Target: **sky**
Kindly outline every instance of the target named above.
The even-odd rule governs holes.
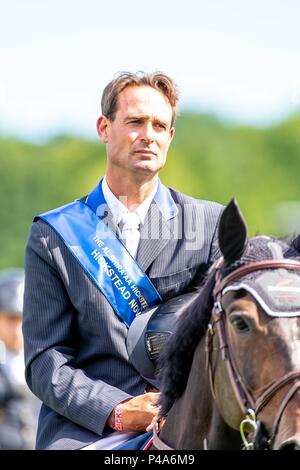
[[[262,126],[278,121],[300,110],[300,0],[151,0],[112,0],[108,1],[96,0],[0,0],[0,134],[12,135],[31,140],[50,137],[56,134],[68,132],[90,138],[96,137],[95,122],[101,112],[100,103],[103,87],[120,71],[163,71],[174,79],[180,90],[180,110],[191,109],[198,112],[213,113],[232,122]]]

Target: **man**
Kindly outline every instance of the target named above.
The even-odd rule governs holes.
[[[24,284],[24,271],[21,269],[7,269],[0,271],[0,449],[12,450],[31,449],[34,447],[38,413],[40,407],[40,403],[34,395],[33,396],[25,383],[24,372],[23,340],[21,327],[22,321],[22,311]]]
[[[102,95],[102,114],[97,123],[97,130],[107,149],[107,165],[105,177],[87,197],[38,217],[34,221],[27,246],[24,320],[23,329],[25,338],[26,378],[31,389],[44,403],[41,411],[37,439],[37,448],[44,449],[110,448],[115,447],[135,433],[144,431],[157,413],[157,394],[150,391],[150,385],[130,363],[126,343],[128,329],[136,315],[143,314],[144,310],[174,297],[199,283],[217,253],[216,228],[221,209],[219,204],[196,200],[163,186],[158,179],[158,172],[164,166],[169,146],[173,138],[177,99],[177,90],[172,80],[162,73],[144,74],[124,73],[107,85]]]

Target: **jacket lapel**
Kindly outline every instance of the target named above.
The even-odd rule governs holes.
[[[101,219],[104,224],[108,226],[112,233],[116,235],[117,239],[122,237],[121,232],[118,226],[115,221],[114,217],[108,205],[106,204],[101,207],[102,210],[101,215]]]
[[[170,240],[172,235],[169,223],[161,213],[156,203],[154,201],[149,208],[143,225],[141,229],[141,237],[137,253],[137,257],[136,259],[140,267],[145,271],[157,257]]]

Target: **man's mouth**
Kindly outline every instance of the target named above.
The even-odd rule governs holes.
[[[157,156],[157,154],[153,151],[149,149],[138,149],[140,150],[136,150],[136,153],[146,156]]]

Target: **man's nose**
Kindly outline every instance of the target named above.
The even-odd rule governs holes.
[[[147,122],[143,127],[142,135],[142,139],[148,142],[153,142],[154,140],[154,131],[153,126],[151,122]]]

